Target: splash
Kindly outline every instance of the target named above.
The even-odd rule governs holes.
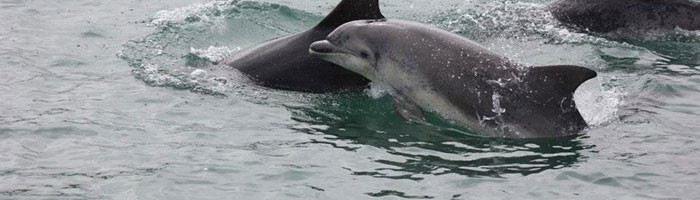
[[[670,30],[668,29],[645,29],[641,28],[635,29],[620,29],[609,33],[601,34],[603,36],[608,38],[619,39],[623,39],[634,38],[638,40],[668,41],[693,42],[700,42],[700,31],[696,30],[695,31],[682,29],[678,27]]]
[[[164,86],[180,89],[188,89],[194,92],[215,95],[226,95],[231,88],[234,88],[236,82],[228,78],[219,76],[210,76],[207,70],[201,69],[190,69],[189,71],[175,70],[168,70],[156,64],[144,64],[138,69],[133,70],[134,75],[138,78],[151,85],[155,86],[166,87]]]
[[[616,40],[632,38],[643,40],[654,40],[696,42],[700,41],[700,31],[690,31],[677,28],[673,30],[642,30],[638,29],[628,30],[619,30],[611,33],[601,34],[592,34],[573,31],[565,26],[557,20],[545,9],[546,4],[524,2],[507,0],[499,3],[488,3],[484,6],[471,6],[467,9],[460,8],[441,12],[428,21],[444,29],[476,39],[482,39],[486,42],[493,38],[530,39],[546,37],[551,39],[547,43],[562,44],[591,44],[601,46],[633,46]]]
[[[599,77],[590,80],[584,83],[579,87],[574,95],[575,102],[582,116],[590,126],[601,126],[618,120],[620,109],[623,104],[623,100],[626,95],[619,87],[610,87],[611,82],[615,82],[619,78],[615,77]]]
[[[230,56],[235,52],[242,50],[239,46],[234,49],[224,46],[219,47],[213,46],[211,46],[207,48],[209,49],[201,49],[191,48],[190,50],[190,54],[191,56],[195,56],[197,58],[204,59],[212,63],[219,63],[225,59]]]
[[[185,7],[172,10],[165,10],[157,12],[149,24],[158,28],[171,27],[176,27],[197,22],[203,25],[213,25],[218,28],[225,28],[223,21],[225,16],[224,13],[228,13],[230,9],[236,8],[236,7],[240,0],[217,0],[202,4],[195,4]]]
[[[155,28],[154,32],[143,37],[133,39],[122,46],[122,50],[117,53],[118,57],[126,61],[132,69],[132,74],[137,78],[152,86],[163,87],[169,87],[201,93],[217,95],[226,95],[251,94],[250,96],[261,96],[258,88],[249,80],[234,69],[222,64],[225,60],[246,46],[253,45],[278,36],[299,31],[318,19],[317,15],[275,4],[249,1],[229,0],[216,0],[205,3],[189,5],[185,7],[157,12],[150,20],[149,25]]]
[[[391,94],[392,90],[392,88],[386,84],[375,81],[372,81],[369,88],[365,90],[365,94],[369,96],[374,99],[378,99],[390,94]]]
[[[506,112],[506,109],[501,107],[501,100],[502,96],[497,92],[494,92],[492,96],[492,103],[493,109],[492,107],[492,112],[496,113],[496,117],[500,117],[502,114]]]
[[[486,6],[474,6],[467,9],[459,9],[444,11],[429,21],[445,29],[460,34],[471,36],[470,38],[499,37],[517,38],[533,34],[537,34],[541,33],[543,28],[550,24],[553,17],[543,9],[543,5],[539,4],[509,1],[505,1],[498,4],[490,4]]]

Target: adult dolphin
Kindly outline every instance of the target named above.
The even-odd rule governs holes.
[[[547,5],[546,9],[552,13],[555,18],[570,27],[584,31],[603,33],[612,32],[617,30],[638,29],[642,30],[657,29],[664,29],[671,30],[677,27],[687,30],[700,30],[700,3],[689,0],[557,0]]]
[[[261,85],[272,88],[316,93],[338,91],[366,87],[368,80],[357,74],[329,62],[309,56],[308,48],[311,43],[325,38],[333,30],[344,23],[360,19],[384,19],[379,9],[378,0],[342,0],[331,13],[326,16],[319,24],[307,31],[272,40],[237,54],[230,58],[227,64],[247,75]]]
[[[498,137],[537,138],[570,135],[578,133],[588,126],[577,109],[573,97],[573,93],[581,83],[596,76],[596,72],[583,67],[571,66],[556,66],[528,67],[514,62],[456,34],[435,27],[414,22],[395,20],[359,20],[342,25],[329,35],[326,40],[316,42],[311,45],[309,50],[312,55],[337,64],[360,74],[373,81],[381,82],[394,90],[390,92],[397,112],[405,118],[415,121],[424,121],[422,109],[438,113],[473,130]]]

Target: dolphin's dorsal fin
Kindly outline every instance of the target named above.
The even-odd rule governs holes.
[[[342,0],[335,8],[332,12],[325,17],[316,27],[336,27],[341,25],[347,22],[355,20],[368,19],[381,19],[386,18],[381,14],[379,6],[378,0]]]
[[[579,86],[584,82],[597,76],[596,72],[587,68],[569,65],[554,65],[552,66],[538,66],[533,68],[527,73],[526,80],[529,84],[531,90],[539,90],[544,89],[543,92],[555,92],[562,96],[571,96]]]

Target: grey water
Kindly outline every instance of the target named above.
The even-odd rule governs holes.
[[[600,76],[582,86],[576,93],[577,104],[591,127],[578,137],[532,140],[485,138],[443,125],[431,126],[407,123],[392,112],[391,100],[376,86],[363,91],[332,94],[309,94],[260,88],[232,69],[217,63],[241,50],[266,40],[311,28],[339,1],[262,0],[258,1],[212,0],[90,1],[0,0],[0,199],[700,199],[700,37],[700,32],[680,30],[654,32],[634,31],[600,35],[581,34],[565,28],[542,10],[547,0],[440,0],[436,1],[380,0],[385,16],[423,22],[458,33],[516,61],[533,65],[574,64],[596,69]]]

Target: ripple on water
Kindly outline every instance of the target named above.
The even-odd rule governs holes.
[[[62,57],[44,61],[36,57],[48,57],[32,44],[25,48],[1,47],[6,69],[17,73],[0,73],[2,88],[9,88],[8,84],[21,84],[33,91],[20,99],[30,102],[8,101],[0,119],[0,194],[3,198],[92,199],[221,199],[243,197],[254,199],[364,199],[368,198],[405,199],[596,199],[691,198],[697,195],[700,150],[697,146],[698,80],[691,72],[699,66],[693,41],[682,39],[667,41],[631,41],[572,32],[551,21],[540,5],[511,1],[483,1],[483,5],[442,11],[430,21],[483,43],[505,55],[530,63],[545,64],[564,62],[585,65],[598,70],[601,76],[577,93],[577,101],[593,125],[583,136],[540,140],[518,140],[483,138],[467,131],[457,131],[453,125],[429,114],[436,126],[410,124],[395,114],[383,91],[370,90],[365,93],[314,95],[259,89],[225,66],[215,65],[223,57],[268,39],[306,29],[320,19],[321,15],[270,3],[218,0],[157,13],[151,20],[152,33],[125,43],[119,57],[130,66],[136,79],[161,88],[143,87],[130,81],[112,81],[114,74],[87,78],[71,75],[93,63],[89,60]],[[105,40],[122,33],[110,33],[96,27],[87,27],[71,35],[84,41]],[[24,14],[47,15],[51,12],[27,9]],[[20,44],[31,44],[39,40],[19,38]],[[404,2],[388,2],[383,7],[402,6]],[[14,99],[17,94],[4,94],[3,99]],[[104,3],[84,3],[88,6],[104,6]],[[299,9],[308,4],[292,1]],[[18,36],[10,35],[2,39],[11,41]],[[455,4],[474,4],[458,0]],[[64,84],[75,80],[81,84]]]
[[[91,31],[87,31],[80,33],[81,37],[86,38],[105,38],[103,31],[93,30],[89,30]]]
[[[124,45],[118,56],[129,63],[135,76],[151,85],[165,87],[170,87],[208,94],[223,95],[240,94],[239,90],[248,83],[243,76],[231,73],[230,69],[221,70],[226,65],[216,66],[226,58],[242,49],[240,46],[234,47],[223,46],[233,43],[251,45],[286,34],[301,31],[306,27],[310,27],[320,16],[276,4],[231,0],[227,1],[214,1],[203,4],[196,4],[178,9],[158,12],[152,19],[150,24],[156,27],[157,31],[142,38],[135,39]],[[183,52],[182,49],[189,49],[189,52]],[[210,33],[202,36],[202,32]]]
[[[363,154],[384,154],[380,157],[371,158],[372,162],[382,165],[369,168],[348,168],[354,175],[388,179],[421,181],[427,177],[454,174],[478,177],[504,177],[512,174],[527,175],[536,174],[547,170],[564,168],[576,164],[581,156],[580,151],[591,147],[583,144],[575,138],[544,140],[503,140],[470,136],[444,128],[405,123],[402,119],[394,114],[388,98],[374,99],[353,94],[342,97],[335,96],[325,100],[321,97],[313,108],[300,109],[294,117],[296,120],[312,124],[323,125],[322,128],[300,127],[300,131],[315,135],[319,132],[333,137],[314,141],[320,144],[330,144],[334,147]],[[370,149],[352,146],[360,144],[372,146],[384,150],[377,152],[363,152]]]

